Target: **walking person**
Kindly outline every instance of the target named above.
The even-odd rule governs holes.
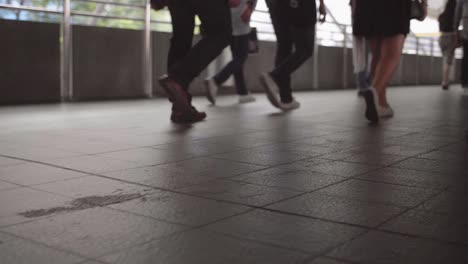
[[[457,46],[457,38],[458,30],[454,28],[455,17],[456,1],[458,0],[448,0],[445,6],[444,10],[438,18],[441,35],[439,39],[439,43],[443,56],[442,88],[444,90],[448,90],[450,83],[450,76],[451,70],[453,63],[455,50]]]
[[[206,95],[209,101],[214,105],[216,104],[216,98],[220,85],[224,83],[232,75],[234,75],[236,89],[239,96],[239,103],[247,103],[255,101],[255,97],[250,94],[247,88],[244,73],[244,66],[249,54],[249,35],[251,31],[250,22],[251,16],[256,6],[257,0],[240,0],[240,4],[236,7],[231,7],[232,36],[230,46],[233,58],[225,67],[212,78],[205,80]]]
[[[192,105],[190,92],[188,92],[190,84],[209,64],[212,60],[216,58],[229,43],[231,32],[231,23],[229,6],[237,6],[240,0],[166,0],[170,12],[173,29],[173,33],[168,58],[168,74],[160,79],[160,84],[166,92],[173,105],[172,109],[171,120],[176,123],[191,123],[201,121],[206,118],[206,113],[197,111]],[[192,43],[194,32],[196,15],[198,15],[204,30],[204,33],[201,40],[192,47]]]
[[[393,116],[394,112],[387,100],[386,93],[387,86],[399,64],[406,35],[409,34],[411,14],[411,0],[356,0],[356,4],[355,11],[353,15],[353,34],[357,36],[363,36],[368,40],[372,54],[373,60],[372,64],[376,66],[371,89],[363,94],[366,104],[366,109],[365,116],[372,123],[377,123],[380,118],[388,118]],[[427,0],[422,0],[423,16],[427,15]]]
[[[460,25],[462,21],[463,25],[463,30],[459,38],[462,39],[463,47],[463,53],[461,78],[461,82],[462,86],[465,90],[468,89],[468,0],[457,0],[457,3],[455,15],[455,20],[453,29],[458,31]]]
[[[266,91],[267,96],[272,105],[284,111],[296,109],[300,107],[300,103],[293,98],[291,84],[291,75],[308,59],[312,56],[314,47],[315,37],[315,27],[317,20],[317,10],[315,0],[266,0],[277,40],[277,49],[275,61],[275,67],[272,71],[262,75],[261,81]],[[319,11],[321,15],[320,21],[324,23],[326,16],[326,8],[323,0],[320,0]]]

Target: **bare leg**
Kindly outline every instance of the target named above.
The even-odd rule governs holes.
[[[379,52],[380,57],[377,64],[374,78],[373,82],[373,86],[376,90],[378,95],[378,102],[380,106],[384,107],[388,106],[386,95],[386,90],[387,86],[399,64],[404,43],[405,39],[405,35],[397,35],[395,36],[382,38],[380,43]],[[371,47],[373,46],[371,43]]]

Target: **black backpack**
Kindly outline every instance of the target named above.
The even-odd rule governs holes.
[[[445,7],[444,11],[441,14],[438,19],[439,23],[439,27],[441,32],[453,32],[454,30],[455,9],[456,9],[456,0],[448,0]]]

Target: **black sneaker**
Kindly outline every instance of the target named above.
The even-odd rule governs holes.
[[[375,96],[373,91],[371,90],[366,90],[368,91],[363,91],[363,98],[365,99],[366,105],[365,117],[372,123],[378,123],[379,121],[379,117],[376,106],[375,101]]]

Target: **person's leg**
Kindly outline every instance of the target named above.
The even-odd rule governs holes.
[[[282,80],[287,79],[291,80],[291,74],[297,70],[308,59],[312,56],[314,47],[314,43],[315,27],[311,25],[311,27],[302,29],[292,28],[294,39],[295,51],[280,64],[271,72],[271,76],[275,79]],[[280,85],[280,95],[282,103],[289,103],[293,100],[291,87],[288,85],[284,86]]]
[[[230,10],[226,1],[214,0],[186,0],[185,3],[191,6],[202,22],[204,30],[204,35],[200,41],[194,46],[187,55],[173,66],[172,77],[176,82],[190,84],[192,80],[200,74],[209,64],[212,60],[216,58],[229,43],[231,36],[231,27]]]
[[[192,46],[193,34],[195,23],[195,15],[191,6],[182,0],[174,0],[169,2],[168,6],[171,17],[173,33],[170,43],[170,47],[168,55],[167,66],[168,76],[174,76],[174,66],[188,54]],[[191,105],[191,95],[187,93],[183,95],[185,101],[187,101],[182,108],[180,102],[179,104],[175,103],[173,94],[169,93],[170,101],[173,101],[171,120],[175,121],[177,119],[183,119],[184,114]],[[187,91],[190,83],[185,82],[181,82],[177,84],[173,83],[173,85],[180,85],[180,89]],[[163,86],[163,87],[168,85],[167,81]]]
[[[244,65],[248,57],[248,52],[249,38],[247,34],[242,36],[237,36],[233,50],[234,64],[233,72],[237,91],[238,95],[248,95],[244,73]]]
[[[369,75],[367,67],[367,47],[365,38],[361,36],[353,36],[353,51],[352,49],[353,57],[353,62],[354,72],[356,80],[356,86],[359,91],[363,91],[368,89],[368,79]]]
[[[463,39],[463,50],[462,67],[461,80],[463,89],[464,88],[468,88],[468,40]]]
[[[230,46],[232,56],[232,60],[225,65],[213,78],[213,79],[217,85],[221,85],[222,84],[233,74],[234,68],[234,59],[235,61],[234,52],[236,44],[235,39],[234,35],[231,39]]]
[[[390,37],[386,37],[381,40],[380,49],[380,56],[379,60],[377,64],[374,78],[373,83],[373,87],[375,88],[378,95],[378,104],[382,107],[387,107],[388,105],[386,94],[386,90],[387,86],[399,64],[404,43],[405,39],[405,35],[397,35]]]
[[[270,16],[273,27],[275,33],[277,46],[275,58],[275,67],[279,66],[282,62],[292,54],[293,48],[293,37],[290,28],[290,24],[287,17],[284,14],[284,10],[279,9],[279,0],[267,0],[266,2],[269,9]],[[291,80],[288,76],[284,76],[283,79],[276,80],[280,86],[286,87],[286,89],[291,89]]]
[[[168,6],[171,18],[172,24],[172,37],[170,43],[169,53],[168,54],[167,67],[169,75],[172,75],[173,68],[175,64],[186,56],[189,52],[192,47],[193,35],[195,24],[195,15],[193,11],[190,6],[185,3],[185,1],[178,0],[170,1]],[[188,83],[180,83],[186,90],[188,87]]]
[[[378,63],[380,59],[381,45],[381,39],[379,38],[370,38],[369,40],[368,38],[368,43],[372,56],[371,54],[370,70],[370,74],[371,76],[375,76],[376,71]]]

